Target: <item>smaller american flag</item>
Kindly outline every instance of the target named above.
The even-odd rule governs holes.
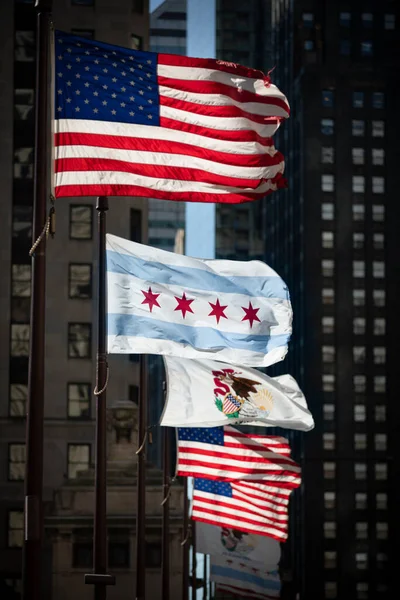
[[[287,507],[293,486],[286,487],[284,483],[280,486],[276,485],[265,485],[240,481],[230,482],[205,479],[195,479],[194,486],[192,509],[192,519],[220,527],[234,528],[238,530],[271,537],[282,542],[286,541],[288,534],[288,516]]]
[[[221,481],[250,480],[256,482],[279,482],[287,487],[297,487],[300,483],[300,468],[290,457],[290,448],[288,442],[285,438],[274,436],[267,436],[242,433],[231,426],[208,428],[178,428],[178,475],[183,476],[202,477]]]

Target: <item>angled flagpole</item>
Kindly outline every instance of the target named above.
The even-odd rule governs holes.
[[[26,463],[25,486],[23,566],[22,573],[24,600],[42,600],[41,587],[43,531],[42,490],[43,484],[43,435],[44,401],[45,337],[45,297],[46,275],[46,238],[49,222],[46,218],[48,163],[48,153],[49,149],[48,78],[50,52],[51,0],[36,0],[37,16],[37,51],[35,113],[35,154],[34,177],[32,266],[31,308],[30,319],[30,344],[28,378],[28,398],[26,432]]]

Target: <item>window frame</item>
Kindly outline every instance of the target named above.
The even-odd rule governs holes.
[[[91,420],[91,415],[92,403],[91,399],[92,397],[91,388],[91,384],[87,382],[83,382],[69,381],[67,384],[67,419],[74,421],[86,421]],[[73,399],[70,398],[70,386],[83,386],[87,387],[88,391],[88,396],[87,403],[88,401],[87,415],[74,416],[70,414],[70,402],[78,402],[79,405],[79,400]]]
[[[92,357],[93,333],[92,329],[92,323],[88,322],[77,322],[67,322],[67,332],[68,340],[67,349],[68,359],[73,360],[90,360]],[[70,347],[71,341],[70,330],[71,326],[76,326],[76,325],[88,327],[89,329],[88,352],[88,354],[84,356],[79,356],[71,354]]]
[[[93,222],[93,206],[90,204],[69,204],[69,240],[74,241],[85,242],[93,240],[93,231],[94,227]],[[90,237],[79,237],[72,235],[72,226],[76,221],[72,221],[72,213],[74,208],[86,208],[90,209]]]
[[[78,478],[76,477],[70,477],[70,465],[73,464],[81,464],[77,462],[72,463],[70,460],[70,451],[72,447],[87,447],[88,449],[88,467],[89,469],[92,461],[92,445],[89,443],[82,443],[68,442],[67,447],[67,456],[66,454],[67,462],[67,474],[68,480],[74,480]]]
[[[69,262],[68,267],[68,298],[75,300],[85,300],[92,299],[93,295],[93,263],[83,263]],[[89,267],[89,283],[90,291],[88,296],[72,295],[71,290],[72,277],[71,276],[71,267]]]
[[[9,549],[23,548],[24,536],[24,513],[23,509],[19,508],[7,508],[7,525],[6,532],[7,530],[6,539],[7,539],[6,546]],[[22,528],[10,528],[10,517],[12,513],[17,513],[22,516]],[[10,545],[10,531],[21,531],[21,544],[16,544]]]
[[[19,482],[23,483],[25,479],[26,459],[26,442],[8,442],[7,469],[7,480],[14,483]],[[25,452],[25,457],[24,461],[11,461],[11,453],[12,447],[19,447],[24,448]],[[11,465],[13,464],[24,465],[24,472],[23,476],[19,477],[11,477]]]

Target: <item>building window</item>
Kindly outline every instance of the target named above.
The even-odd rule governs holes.
[[[375,194],[384,194],[385,192],[385,181],[384,177],[378,177],[374,176],[376,177],[372,177],[372,192]]]
[[[146,542],[145,549],[145,563],[146,567],[151,568],[157,568],[161,566],[161,544],[158,542]]]
[[[384,93],[380,92],[374,92],[373,91],[371,101],[372,99],[372,107],[375,109],[383,109],[384,107]]]
[[[72,419],[86,419],[90,418],[90,406],[91,388],[89,383],[68,383],[68,417]]]
[[[325,146],[321,147],[321,162],[324,164],[334,164],[334,155],[335,157],[334,148],[332,147],[323,147]]]
[[[328,231],[323,231],[322,234],[322,247],[326,249],[330,249],[334,248],[334,232]]]
[[[373,55],[373,45],[371,41],[362,41],[361,44],[360,49],[361,47],[361,56],[364,56],[369,57]]]
[[[396,17],[395,19],[395,14],[385,14],[384,17],[384,26],[385,30],[394,30],[395,28],[395,23]]]
[[[372,268],[374,278],[384,278],[385,276],[385,263],[382,261],[373,261],[373,270]]]
[[[377,393],[385,393],[386,391],[386,377],[385,375],[382,375],[378,376],[374,376],[374,392]]]
[[[386,325],[386,319],[384,318],[375,318],[373,322],[373,331],[374,335],[385,335]]]
[[[143,50],[143,38],[140,36],[136,34],[131,34],[131,49],[136,50]]]
[[[93,215],[92,206],[88,205],[70,205],[69,235],[70,239],[81,240],[92,240],[92,235],[93,221],[92,223]]]
[[[336,551],[325,551],[324,554],[324,568],[329,569],[335,569],[337,560],[336,562],[337,555]]]
[[[337,583],[335,582],[331,582],[327,581],[329,582],[325,582],[324,586],[325,596],[326,599],[333,599],[337,598]]]
[[[8,467],[8,479],[11,481],[23,481],[25,477],[26,449],[25,444],[17,443],[9,444]]]
[[[33,121],[34,115],[34,111],[33,107],[34,103],[34,89],[15,89],[14,94],[14,101],[15,119],[18,121]]]
[[[365,152],[363,148],[356,147],[352,147],[352,160],[353,164],[358,165],[363,165],[365,161],[364,160],[364,156]]]
[[[341,26],[346,27],[350,27],[351,21],[351,13],[347,12],[340,12],[339,17],[339,22]]]
[[[385,290],[380,289],[376,289],[374,290],[373,291],[373,303],[375,307],[384,307],[385,305],[385,299],[386,293],[385,295]]]
[[[352,189],[353,193],[364,193],[365,191],[365,177],[363,176],[353,176],[352,179]]]
[[[351,52],[351,44],[350,40],[346,39],[341,39],[339,45],[340,55],[345,56],[350,56]]]
[[[325,521],[324,524],[324,537],[327,539],[334,539],[336,536],[336,523],[333,521]]]
[[[380,120],[376,120],[372,121],[372,137],[384,137],[385,133],[385,125],[384,121]]]
[[[361,278],[365,277],[365,261],[353,261],[353,277],[357,278]]]
[[[367,553],[356,553],[356,568],[360,570],[363,570],[367,569],[368,565],[368,557]]]
[[[71,0],[71,4],[73,5],[82,6],[94,6],[94,4],[95,0]]]
[[[327,491],[325,492],[324,493],[324,506],[325,510],[330,510],[335,509],[336,496],[335,492],[331,491]]]
[[[314,49],[314,42],[311,40],[305,40],[304,43],[304,50],[307,51],[313,51]]]
[[[323,192],[334,192],[335,188],[335,180],[334,175],[324,174],[321,177],[321,188]]]
[[[377,522],[376,525],[376,538],[379,539],[387,539],[388,537],[388,523],[386,522]]]
[[[335,375],[333,374],[323,374],[322,377],[322,383],[323,391],[326,392],[333,392],[335,388]]]
[[[334,289],[330,288],[323,288],[322,291],[322,303],[326,305],[327,304],[334,304],[335,294]]]
[[[365,304],[365,290],[363,289],[353,289],[353,305],[356,306],[364,306]]]
[[[356,587],[356,596],[357,600],[366,600],[368,597],[368,592],[369,586],[367,582],[357,582]]]
[[[35,36],[33,31],[15,31],[15,60],[19,62],[34,62],[35,58]]]
[[[29,349],[30,327],[28,324],[19,324],[11,323],[11,357],[25,357],[29,356]]]
[[[314,17],[313,13],[303,13],[302,17],[303,25],[304,27],[308,28],[312,28],[314,24]]]
[[[376,496],[376,508],[379,510],[387,510],[387,493],[377,493]]]
[[[375,250],[379,250],[384,249],[384,234],[382,233],[374,233],[373,236],[373,247]]]
[[[353,234],[353,249],[363,249],[364,247],[364,243],[365,237],[364,233],[360,232],[356,232],[354,233]]]
[[[8,512],[8,527],[7,542],[8,548],[22,548],[23,544],[24,536],[24,515],[23,511],[16,511],[12,510]]]
[[[385,422],[386,420],[386,406],[384,405],[377,405],[373,408],[375,408],[375,421],[378,422]]]
[[[374,439],[375,450],[378,451],[386,451],[387,449],[387,435],[385,434],[375,434]]]
[[[355,364],[362,364],[365,362],[366,356],[366,350],[365,346],[356,346],[354,347],[353,348],[353,360]]]
[[[361,17],[363,26],[366,28],[371,28],[373,24],[373,14],[371,13],[362,13]]]
[[[74,568],[91,568],[93,564],[93,543],[90,539],[86,540],[82,539],[78,539],[73,542],[72,560],[72,564]],[[82,533],[78,536],[81,537]]]
[[[324,135],[333,135],[334,133],[334,120],[332,119],[321,119],[321,133]]]
[[[69,264],[69,298],[87,299],[92,297],[92,264]]]
[[[323,317],[322,318],[322,332],[325,334],[330,334],[334,333],[334,331],[335,321],[333,316],[325,316]]]
[[[354,421],[357,422],[365,422],[366,418],[366,408],[364,405],[360,404],[356,404],[355,406],[354,404]]]
[[[374,364],[385,364],[386,362],[386,348],[384,347],[374,347],[373,350]]]
[[[335,360],[335,350],[334,346],[324,346],[326,345],[322,346],[322,358],[323,362],[328,363],[333,363]]]
[[[352,122],[352,135],[356,137],[363,137],[365,134],[365,121],[363,120],[357,120],[353,119]]]
[[[136,385],[130,385],[129,388],[129,400],[135,404],[138,405],[139,399],[139,387]]]
[[[359,375],[354,375],[353,380],[354,388],[354,392],[357,394],[362,394],[366,392],[366,376],[361,374],[357,374]]]
[[[355,434],[354,435],[354,448],[356,451],[360,451],[368,449],[367,448],[367,435],[363,433],[357,433]],[[356,412],[354,416],[356,417],[356,416]],[[354,419],[357,420],[356,418]]]
[[[322,263],[322,275],[325,277],[333,277],[334,275],[334,269],[335,265],[334,264],[334,260],[330,259],[323,259],[321,265]]]
[[[31,297],[31,266],[23,264],[12,264],[12,297]]]
[[[23,147],[21,148],[17,148],[14,152],[14,178],[19,179],[33,179],[34,152],[32,147]]]
[[[356,335],[363,335],[365,334],[366,324],[366,319],[362,317],[358,317],[353,319],[353,333]]]
[[[355,526],[356,534],[356,539],[367,539],[368,537],[368,523],[366,522],[356,522]]]
[[[388,558],[387,554],[383,553],[377,553],[376,557],[377,565],[378,569],[385,569],[387,565]]]
[[[334,105],[334,92],[331,90],[323,90],[322,93],[322,99],[321,97],[322,106],[328,108],[332,108]]]
[[[385,218],[385,207],[382,205],[373,205],[372,208],[372,217],[374,222],[384,222]]]
[[[322,220],[329,221],[334,219],[334,204],[332,203],[322,203],[321,212],[321,214]]]
[[[380,148],[373,148],[372,151],[372,164],[376,166],[383,166],[385,161],[385,150]]]
[[[89,468],[90,462],[90,444],[68,444],[68,479],[76,479],[80,471],[85,471]]]
[[[108,566],[111,568],[130,568],[130,545],[129,540],[111,540],[108,544]]]
[[[68,323],[68,358],[91,358],[91,324],[85,323]]]
[[[324,433],[323,436],[323,449],[327,451],[331,450],[335,450],[335,433]],[[326,478],[331,478],[327,475],[325,475]],[[324,463],[324,467],[326,464],[330,464],[328,463]]]
[[[361,204],[354,204],[352,207],[353,221],[363,221],[365,217],[365,206]]]
[[[353,108],[363,108],[364,106],[364,92],[356,91],[354,91],[352,95],[352,104]]]
[[[27,246],[31,243],[32,233],[32,207],[28,206],[21,206],[13,205],[12,232],[13,242],[17,242],[18,244]]]
[[[28,394],[28,386],[25,384],[10,384],[10,396],[9,413],[10,417],[26,417],[26,410]]]
[[[358,510],[366,510],[367,508],[367,493],[363,492],[357,492],[355,495],[355,508]]]
[[[71,29],[71,33],[72,33],[77,36],[92,40],[95,39],[95,31],[92,29]]]
[[[335,417],[335,406],[332,404],[323,404],[323,416],[324,420],[329,421],[333,421]]]

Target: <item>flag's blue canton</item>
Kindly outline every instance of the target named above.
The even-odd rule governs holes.
[[[194,486],[196,490],[202,491],[223,496],[227,497],[231,497],[233,496],[231,484],[227,482],[224,482],[206,479],[198,478],[194,478]]]
[[[55,75],[55,118],[61,118],[124,122],[136,124],[159,126],[159,99],[157,77],[157,53],[136,51],[94,41],[57,31],[55,35],[55,54],[56,58]]]
[[[202,442],[204,443],[224,446],[224,434],[223,427],[213,427],[211,428],[178,428],[178,436],[179,440],[185,441]]]

